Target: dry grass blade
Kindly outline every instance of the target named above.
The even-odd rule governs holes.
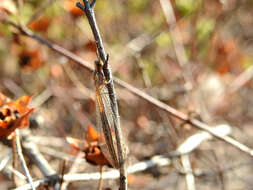
[[[17,128],[15,132],[16,134],[15,138],[16,140],[17,150],[18,156],[21,162],[21,164],[24,170],[27,177],[28,182],[29,182],[32,189],[35,190],[35,189],[32,178],[30,174],[29,170],[26,164],[25,160],[23,156],[21,144],[20,140],[19,131]]]

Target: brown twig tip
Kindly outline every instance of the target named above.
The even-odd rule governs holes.
[[[93,0],[90,5],[91,8],[93,9],[95,5],[96,1],[97,0]]]
[[[79,2],[77,2],[76,5],[77,7],[84,11],[85,11],[85,6],[83,5]]]
[[[93,0],[90,4],[89,0],[83,0],[84,5],[83,5],[79,2],[76,3],[76,6],[85,12],[86,10],[84,9],[88,9],[93,10],[96,2],[96,0]]]

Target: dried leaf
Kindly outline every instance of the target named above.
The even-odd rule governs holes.
[[[22,69],[29,70],[35,70],[39,68],[40,66],[44,64],[44,62],[41,55],[40,51],[38,49],[34,50],[24,49],[19,55],[19,63]]]
[[[1,106],[10,102],[11,102],[11,99],[6,96],[0,92],[0,106]]]
[[[49,17],[43,16],[44,17],[40,17],[39,19],[33,21],[29,24],[29,28],[31,28],[33,30],[42,32],[46,32],[51,23],[51,19]]]
[[[76,6],[76,2],[74,1],[69,0],[65,0],[64,2],[64,6],[65,10],[69,12],[74,18],[80,17],[80,16],[84,15],[83,11],[81,9],[77,7]]]
[[[35,110],[27,107],[27,106],[31,99],[31,96],[24,96],[15,101],[12,101],[7,97],[1,93],[0,94],[0,122],[0,137],[3,137],[10,138],[14,136],[15,129],[19,128],[21,129],[29,126],[29,118],[30,114]]]
[[[98,147],[100,146],[90,146],[84,151],[85,153],[85,158],[87,161],[88,162],[94,165],[98,165],[102,166],[105,165],[112,167],[112,166],[105,156],[104,155],[100,148]]]
[[[98,141],[99,137],[99,135],[97,131],[90,125],[88,126],[88,130],[86,134],[85,135],[85,140],[88,142]]]
[[[111,167],[111,165],[110,163],[104,155],[103,152],[102,152],[98,142],[99,136],[98,132],[90,125],[88,127],[88,131],[86,132],[85,137],[86,141],[84,141],[70,137],[66,137],[67,142],[74,148],[85,153],[85,157],[86,161],[94,165],[99,165],[101,166],[106,165]]]
[[[88,50],[94,53],[96,53],[97,50],[95,41],[91,41],[91,40],[87,42],[84,47]]]

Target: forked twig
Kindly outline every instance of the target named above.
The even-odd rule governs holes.
[[[51,183],[52,187],[54,184],[54,190],[58,189],[57,186],[58,184],[56,183],[58,180],[59,179],[57,174],[44,157],[40,152],[36,144],[32,142],[32,135],[31,135],[29,130],[25,130],[23,129],[21,134],[20,134],[22,138],[23,146],[24,151],[27,155],[40,170],[44,177],[51,176]],[[36,186],[35,184],[34,186]]]
[[[33,141],[29,139],[31,134],[28,134],[22,133],[22,137],[24,140],[23,145],[25,153],[29,156],[29,157],[36,165],[40,170],[42,174],[46,177],[47,176],[51,176],[56,174],[56,173],[44,157],[40,152],[36,144],[32,142]]]

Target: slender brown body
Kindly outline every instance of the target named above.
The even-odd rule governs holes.
[[[102,68],[103,66],[101,62],[97,61],[95,63],[95,68],[94,77],[96,92],[97,117],[97,127],[102,131],[101,135],[102,134],[100,138],[101,148],[104,154],[111,163],[115,168],[119,168],[119,161],[118,156],[117,147],[114,130],[114,125],[116,125],[116,121],[115,120],[117,116],[115,116],[113,111],[112,110],[111,106],[108,92],[105,85],[109,82],[105,79]]]

